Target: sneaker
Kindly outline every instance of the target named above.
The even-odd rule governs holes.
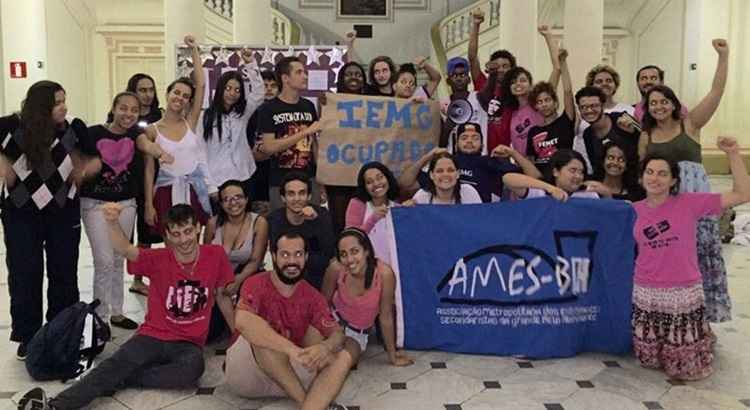
[[[22,342],[18,344],[18,346],[16,354],[17,359],[23,361],[26,359],[27,353],[27,344]]]
[[[128,330],[134,330],[138,328],[138,323],[124,316],[120,316],[116,321],[114,317],[110,318],[110,322],[112,326],[117,327]]]
[[[49,406],[46,394],[44,390],[38,387],[36,387],[28,391],[19,401],[17,409],[20,410],[50,410],[53,408]]]

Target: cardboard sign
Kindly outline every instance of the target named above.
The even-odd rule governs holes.
[[[343,186],[356,186],[356,177],[361,166],[369,162],[375,161],[383,163],[397,176],[406,168],[437,145],[440,133],[441,119],[438,102],[429,100],[423,103],[417,103],[402,99],[346,94],[327,93],[327,102],[322,109],[321,121],[322,129],[318,145],[317,168],[317,179],[321,184]]]

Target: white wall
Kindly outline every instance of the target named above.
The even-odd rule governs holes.
[[[92,74],[92,68],[88,61],[87,28],[73,16],[64,1],[46,1],[47,39],[47,79],[60,83],[66,89],[66,101],[70,116],[82,118],[87,123],[93,120],[89,105],[89,79]]]

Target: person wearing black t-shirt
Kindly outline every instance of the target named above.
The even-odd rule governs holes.
[[[101,302],[96,311],[106,322],[108,318],[113,326],[132,330],[138,327],[137,323],[123,315],[123,291],[124,259],[115,253],[109,240],[108,229],[100,206],[107,202],[117,202],[123,210],[119,217],[122,230],[128,234],[132,233],[136,214],[136,195],[143,181],[138,179],[134,171],[138,163],[135,156],[136,147],[163,161],[171,162],[171,157],[162,151],[158,145],[150,141],[136,125],[140,110],[138,95],[130,92],[121,92],[114,99],[111,111],[113,120],[108,124],[91,126],[81,142],[81,149],[83,153],[92,157],[99,157],[102,163],[100,174],[81,186],[81,216],[91,247],[94,264],[94,276],[93,297]]]
[[[638,142],[640,135],[637,129],[638,125],[636,120],[628,114],[620,112],[604,114],[603,109],[606,97],[599,88],[587,86],[577,92],[575,98],[583,119],[591,124],[583,133],[583,137],[587,155],[591,164],[592,169],[588,172],[595,180],[601,180],[604,172],[604,145],[609,141],[617,141],[625,150],[627,159],[637,158]]]
[[[483,203],[499,201],[502,196],[503,187],[502,178],[506,173],[517,173],[522,172],[534,178],[541,178],[541,174],[528,159],[512,148],[504,145],[497,145],[490,155],[481,155],[483,138],[479,124],[472,123],[458,125],[457,131],[456,152],[453,156],[453,161],[456,165],[460,183],[471,185],[478,193]],[[406,192],[414,192],[421,188],[429,186],[429,175],[421,169],[432,160],[433,156],[448,151],[444,148],[435,148],[421,158],[412,165],[406,168],[399,178],[399,186]],[[514,163],[509,160],[513,158]]]
[[[135,73],[128,81],[126,91],[137,94],[140,104],[140,111],[138,120],[134,127],[143,132],[147,126],[156,122],[162,118],[162,112],[159,106],[159,100],[156,92],[154,79],[149,74]],[[145,201],[144,186],[145,164],[146,158],[141,150],[136,150],[132,172],[133,180],[138,181],[136,195],[136,236],[138,247],[148,248],[163,241],[160,235],[154,233],[145,222]],[[129,291],[135,293],[146,296],[148,292],[148,286],[144,283],[142,275],[134,275]],[[112,123],[112,114],[110,113],[107,123]],[[155,175],[158,172],[158,163],[157,167]]]
[[[260,73],[263,80],[265,93],[264,96],[264,102],[252,115],[248,122],[247,131],[246,130],[248,142],[253,151],[257,168],[251,177],[246,189],[250,196],[252,211],[257,213],[263,216],[267,216],[270,211],[269,196],[269,187],[270,161],[269,157],[261,152],[260,147],[262,143],[261,137],[258,133],[258,115],[263,105],[277,97],[279,88],[274,75],[272,71],[266,70]]]
[[[275,75],[281,90],[277,97],[265,103],[259,111],[258,133],[262,136],[261,152],[271,157],[270,183],[269,194],[272,210],[280,208],[282,204],[279,192],[279,184],[286,173],[292,170],[301,171],[311,179],[315,176],[314,149],[314,138],[321,128],[315,106],[311,101],[301,97],[300,93],[307,88],[307,73],[303,64],[295,57],[285,57],[275,65]],[[319,203],[319,194],[313,193],[313,203]]]
[[[534,109],[544,116],[543,124],[539,126],[533,126],[529,131],[527,142],[526,155],[545,176],[549,176],[550,172],[549,160],[556,151],[562,149],[572,149],[575,133],[576,112],[573,97],[571,80],[566,61],[568,51],[561,49],[558,54],[564,93],[564,112],[558,116],[559,101],[553,85],[548,82],[540,82],[535,85],[530,94],[529,99]]]

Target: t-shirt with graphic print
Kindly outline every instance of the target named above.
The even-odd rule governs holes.
[[[293,294],[287,298],[281,295],[271,280],[272,272],[263,272],[252,276],[243,283],[237,309],[249,311],[263,318],[274,331],[301,348],[306,330],[311,326],[319,331],[323,337],[328,338],[338,326],[332,315],[328,304],[323,296],[305,280],[298,282]]]
[[[171,248],[147,249],[139,249],[138,259],[134,262],[128,262],[128,270],[129,274],[147,276],[150,280],[146,317],[137,333],[165,341],[186,341],[201,346],[205,345],[214,299],[214,292],[225,287],[234,280],[234,274],[223,247],[219,245],[200,245],[196,262],[185,265],[177,261]]]
[[[633,203],[636,216],[633,232],[638,248],[638,253],[635,264],[634,282],[641,286],[658,288],[691,286],[702,281],[697,258],[696,229],[698,220],[706,215],[718,215],[722,212],[721,203],[721,194],[709,193],[682,193],[675,196],[670,195],[666,201],[657,207],[651,207],[645,200]]]
[[[517,151],[526,156],[527,143],[527,139],[531,128],[542,124],[544,118],[537,111],[527,104],[512,112],[510,123],[510,139],[512,147]]]
[[[564,149],[572,149],[575,135],[574,129],[575,125],[565,112],[564,112],[548,125],[533,126],[528,133],[526,155],[535,165],[543,175],[547,175],[549,171],[549,161],[553,154],[559,150]]]
[[[493,196],[499,200],[503,191],[502,176],[507,173],[517,173],[522,172],[520,168],[509,161],[510,160],[475,154],[470,154],[458,153],[454,155],[454,161],[458,169],[460,182],[473,186],[479,194],[483,203],[493,202]]]
[[[318,120],[318,116],[314,104],[301,96],[296,104],[288,104],[277,97],[261,105],[259,109],[258,133],[261,135],[266,134],[274,134],[275,138],[279,139],[296,134]],[[271,156],[270,186],[279,186],[285,174],[292,170],[304,171],[310,178],[314,177],[313,136],[307,136],[288,149]]]
[[[137,180],[137,165],[135,153],[136,149],[136,139],[142,131],[137,127],[133,127],[124,134],[114,134],[106,127],[102,125],[96,125],[88,128],[87,137],[82,140],[82,152],[87,155],[98,156],[101,160],[102,165],[101,170],[97,176],[83,184],[80,196],[105,201],[120,201],[135,198],[142,181]]]

